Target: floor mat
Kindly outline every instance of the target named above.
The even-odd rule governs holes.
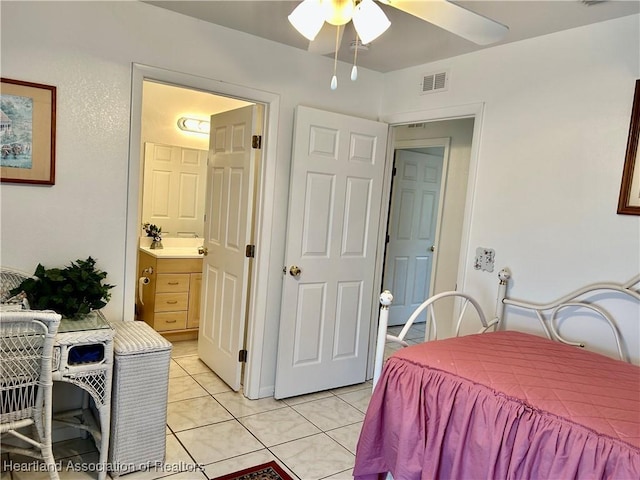
[[[267,463],[259,465],[219,477],[218,477],[213,480],[293,480],[276,462],[272,461]]]

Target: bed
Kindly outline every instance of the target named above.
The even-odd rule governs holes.
[[[626,362],[616,323],[607,310],[584,299],[585,295],[609,290],[628,299],[640,308],[639,275],[624,284],[607,283],[590,285],[549,304],[542,305],[506,298],[508,272],[502,270],[495,318],[488,322],[474,298],[460,293],[446,292],[426,301],[409,319],[413,322],[422,312],[431,312],[436,301],[449,296],[460,298],[463,302],[456,329],[458,333],[467,306],[476,311],[481,324],[480,333],[411,345],[396,352],[381,366],[384,341],[393,340],[407,345],[402,338],[409,325],[397,336],[387,334],[385,310],[392,301],[383,293],[374,389],[357,445],[354,477],[359,480],[384,479],[389,472],[395,480],[424,479],[549,479],[600,478],[620,480],[640,478],[640,367]],[[566,309],[575,310],[586,309],[599,315],[608,323],[621,360],[589,351],[563,338],[557,330],[555,317]],[[544,336],[501,329],[504,307],[529,309],[540,322]],[[427,337],[431,328],[427,322]]]

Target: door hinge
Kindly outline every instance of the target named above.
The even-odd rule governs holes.
[[[255,245],[246,245],[245,252],[245,256],[248,258],[255,258]]]
[[[248,351],[245,349],[243,349],[239,351],[238,357],[238,361],[242,363],[246,362],[247,361]]]
[[[387,234],[386,236],[385,243],[389,243],[390,241],[390,236]]]
[[[392,170],[392,176],[396,176],[397,172],[397,168],[394,166]]]
[[[256,149],[260,149],[261,148],[261,144],[262,136],[260,135],[253,135],[252,138],[252,148]]]

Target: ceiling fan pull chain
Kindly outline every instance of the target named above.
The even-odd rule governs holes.
[[[357,65],[357,57],[358,49],[359,37],[356,31],[355,45],[354,54],[354,59],[353,66],[351,72],[351,80],[356,82],[358,74]]]
[[[337,88],[337,60],[339,44],[340,37],[339,32],[340,34],[340,27],[338,24],[337,28],[336,39],[336,46],[334,58],[334,71],[330,86],[331,90],[336,90]]]

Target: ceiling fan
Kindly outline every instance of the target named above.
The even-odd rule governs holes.
[[[337,62],[337,51],[342,40],[345,25],[351,20],[356,32],[354,62],[351,77],[352,81],[357,78],[356,59],[359,45],[366,45],[384,33],[391,24],[381,7],[372,0],[303,0],[288,17],[291,24],[304,36],[310,40],[309,51],[320,54],[335,53],[334,66],[334,74],[331,84],[332,89],[337,88],[336,66]],[[466,9],[447,0],[378,0],[379,3],[388,5],[448,31],[479,45],[487,45],[501,40],[509,30],[507,26]],[[325,23],[337,26],[336,30],[322,28]]]

